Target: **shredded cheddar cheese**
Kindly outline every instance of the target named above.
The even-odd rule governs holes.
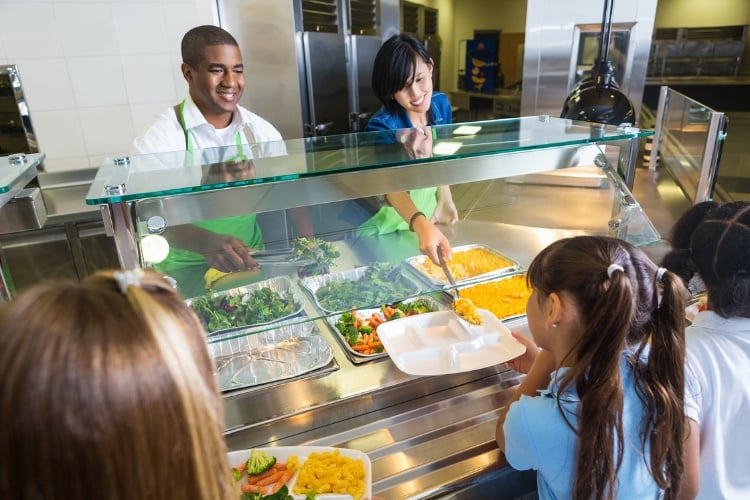
[[[489,272],[513,266],[512,262],[498,255],[481,248],[473,248],[471,249],[455,252],[454,251],[452,259],[447,264],[451,273],[457,281],[463,280]],[[415,267],[437,281],[446,282],[445,275],[440,267],[435,264],[429,259],[423,259],[425,261],[415,264]]]
[[[526,275],[517,275],[496,281],[478,284],[461,290],[461,296],[470,300],[479,308],[490,310],[500,319],[525,313],[526,303],[532,291],[526,287]]]

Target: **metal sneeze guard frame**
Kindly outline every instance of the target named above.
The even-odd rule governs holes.
[[[728,119],[724,113],[716,111],[666,86],[661,86],[660,91],[656,119],[653,147],[649,161],[649,169],[655,170],[659,159],[664,167],[668,169],[677,183],[692,203],[698,203],[712,199],[714,193],[723,143],[727,134]]]

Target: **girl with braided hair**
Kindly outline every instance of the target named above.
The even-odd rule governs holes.
[[[685,303],[687,292],[681,278],[654,264],[640,249],[619,239],[597,236],[582,236],[555,241],[536,256],[528,269],[527,279],[533,291],[527,303],[528,326],[534,341],[514,333],[527,347],[526,353],[508,364],[527,375],[500,415],[495,438],[511,466],[519,470],[536,469],[539,498],[608,499],[676,498],[683,467],[683,399]]]
[[[682,483],[684,497],[712,499],[750,498],[750,429],[747,424],[750,413],[750,201],[723,204],[705,202],[693,206],[675,223],[670,240],[672,250],[664,256],[662,265],[678,274],[687,282],[699,278],[705,287],[707,298],[706,309],[697,313],[686,332],[685,407],[687,434],[685,446],[685,471]]]

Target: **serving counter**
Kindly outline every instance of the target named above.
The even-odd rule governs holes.
[[[98,205],[116,243],[122,267],[161,266],[153,251],[178,245],[175,227],[250,213],[258,214],[267,248],[288,248],[296,235],[289,210],[302,208],[311,219],[316,238],[334,243],[339,253],[330,272],[346,272],[381,261],[397,265],[418,254],[417,236],[407,230],[372,236],[360,235],[347,219],[361,207],[377,202],[385,193],[450,184],[461,221],[441,228],[454,246],[481,244],[509,255],[523,270],[537,252],[554,240],[577,234],[614,235],[644,246],[660,238],[632,195],[625,180],[632,177],[638,142],[652,131],[583,123],[542,116],[432,127],[430,147],[411,148],[413,131],[375,132],[311,138],[256,145],[239,160],[234,148],[110,159],[101,166],[86,198],[87,205]],[[301,312],[278,322],[208,336],[209,350],[228,342],[241,342],[284,329],[311,329],[324,338],[333,356],[300,375],[225,391],[226,439],[231,451],[259,446],[320,445],[354,448],[367,453],[372,462],[374,495],[384,498],[517,498],[535,489],[535,476],[507,468],[493,440],[497,416],[519,381],[519,374],[500,365],[438,376],[413,376],[400,371],[388,356],[365,360],[353,358],[329,320],[333,313],[322,308],[314,295],[305,290],[294,266],[261,265],[260,272],[229,275],[231,287],[286,276],[301,299]],[[195,297],[205,291],[206,265],[172,273],[185,297]],[[447,286],[426,281],[397,300],[428,296],[437,301],[446,300]],[[510,327],[525,332],[523,317],[505,320]],[[245,354],[251,364],[262,357],[255,351]]]

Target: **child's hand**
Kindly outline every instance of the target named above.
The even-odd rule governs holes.
[[[526,351],[521,355],[509,361],[504,363],[504,366],[525,374],[529,371],[540,350],[538,346],[530,339],[524,335],[515,332],[511,332],[514,338],[524,345],[526,347]]]

